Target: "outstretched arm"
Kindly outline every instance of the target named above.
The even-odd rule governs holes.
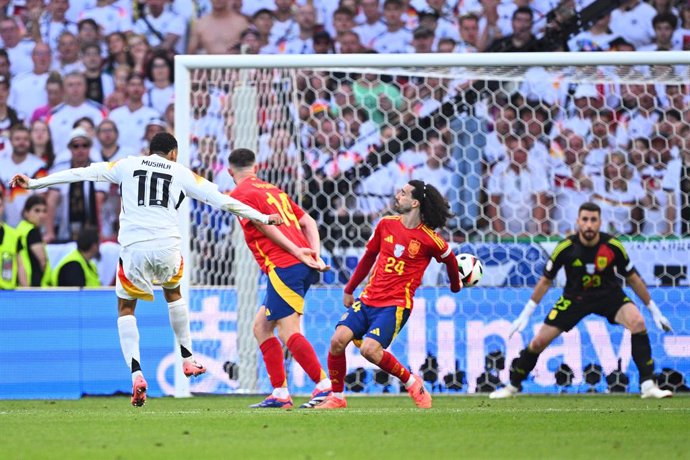
[[[522,311],[516,320],[512,321],[510,329],[509,336],[510,338],[516,332],[524,330],[528,323],[530,317],[543,297],[552,285],[552,280],[542,275],[535,288],[529,301],[525,305]]]
[[[635,270],[626,279],[626,281],[637,295],[647,307],[651,314],[655,325],[666,332],[672,332],[672,328],[670,322],[661,312],[658,307],[652,299],[644,282]]]
[[[262,213],[242,202],[223,193],[219,192],[217,185],[197,175],[188,170],[188,175],[184,177],[185,184],[184,186],[186,194],[192,198],[218,208],[249,219],[255,222],[272,225],[278,225],[282,224],[282,218],[277,214],[267,215]]]
[[[108,163],[95,163],[86,167],[69,169],[54,173],[39,179],[32,179],[25,175],[21,174],[15,175],[10,181],[10,187],[16,186],[27,189],[38,189],[48,187],[53,185],[86,181],[98,181],[116,183],[113,179],[112,175],[108,174]]]

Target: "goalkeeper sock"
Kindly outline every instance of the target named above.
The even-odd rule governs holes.
[[[529,374],[535,367],[540,353],[534,353],[527,347],[520,352],[519,356],[512,361],[510,369],[510,381],[512,385],[519,389],[521,388],[521,382],[525,380]]]
[[[344,380],[346,373],[347,366],[346,365],[346,357],[345,353],[339,355],[335,355],[329,352],[328,357],[328,366],[329,374],[334,394],[343,394],[344,388]]]
[[[383,352],[383,356],[380,362],[377,364],[381,369],[399,379],[404,383],[407,383],[410,379],[411,373],[403,366],[399,362],[392,354],[384,350]],[[414,383],[414,380],[411,381]]]
[[[631,351],[632,357],[638,369],[640,377],[640,383],[654,378],[654,362],[651,353],[651,348],[649,338],[647,332],[645,331],[631,335]]]
[[[191,352],[192,348],[189,318],[187,303],[183,297],[178,300],[168,304],[169,312],[169,320],[175,336],[180,346],[180,350],[182,358],[191,358],[192,354]]]
[[[318,383],[322,380],[327,377],[319,362],[313,347],[301,333],[295,333],[289,337],[286,345],[290,352],[314,383]]]
[[[143,376],[140,366],[139,333],[138,331],[136,317],[132,315],[119,316],[117,322],[121,348],[126,363],[132,373],[132,381],[138,376]]]
[[[279,340],[275,337],[271,337],[260,344],[260,348],[272,387],[276,388],[287,387],[286,374],[284,364],[282,346]]]

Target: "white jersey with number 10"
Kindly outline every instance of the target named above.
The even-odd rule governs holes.
[[[95,163],[83,168],[74,168],[29,181],[29,188],[33,189],[46,187],[60,183],[69,183],[87,180],[113,183],[119,185],[122,204],[120,215],[120,228],[118,240],[123,247],[142,242],[164,241],[173,238],[180,239],[178,220],[178,209],[184,198],[188,196],[213,206],[262,223],[268,223],[268,216],[220,192],[215,184],[195,174],[186,167],[158,155],[130,157],[111,163],[105,162]]]

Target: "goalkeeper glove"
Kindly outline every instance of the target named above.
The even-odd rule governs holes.
[[[669,320],[662,314],[657,306],[653,300],[649,300],[651,301],[646,305],[651,314],[654,322],[657,328],[662,329],[666,332],[672,332],[672,328]]]
[[[528,323],[530,317],[536,308],[537,303],[530,299],[526,304],[522,311],[516,320],[511,323],[509,338],[516,332],[520,332],[525,329]]]

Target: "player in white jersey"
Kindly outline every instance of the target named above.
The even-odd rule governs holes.
[[[130,157],[114,162],[93,163],[89,167],[68,169],[36,180],[20,174],[13,177],[10,184],[29,189],[42,188],[61,183],[69,183],[87,180],[109,182],[119,185],[122,201],[119,241],[122,246],[116,278],[116,292],[118,299],[118,327],[123,354],[132,374],[133,392],[131,403],[136,407],[145,404],[147,387],[140,365],[139,336],[134,310],[138,299],[152,300],[154,279],[161,284],[169,309],[170,322],[180,347],[185,375],[189,377],[202,374],[207,370],[193,359],[187,301],[182,298],[179,287],[183,272],[183,262],[180,251],[181,237],[178,222],[178,209],[183,199],[187,196],[263,224],[278,225],[283,222],[278,214],[266,215],[218,191],[216,185],[196,175],[187,168],[177,163],[177,141],[169,133],[159,133],[150,141],[149,156]]]

